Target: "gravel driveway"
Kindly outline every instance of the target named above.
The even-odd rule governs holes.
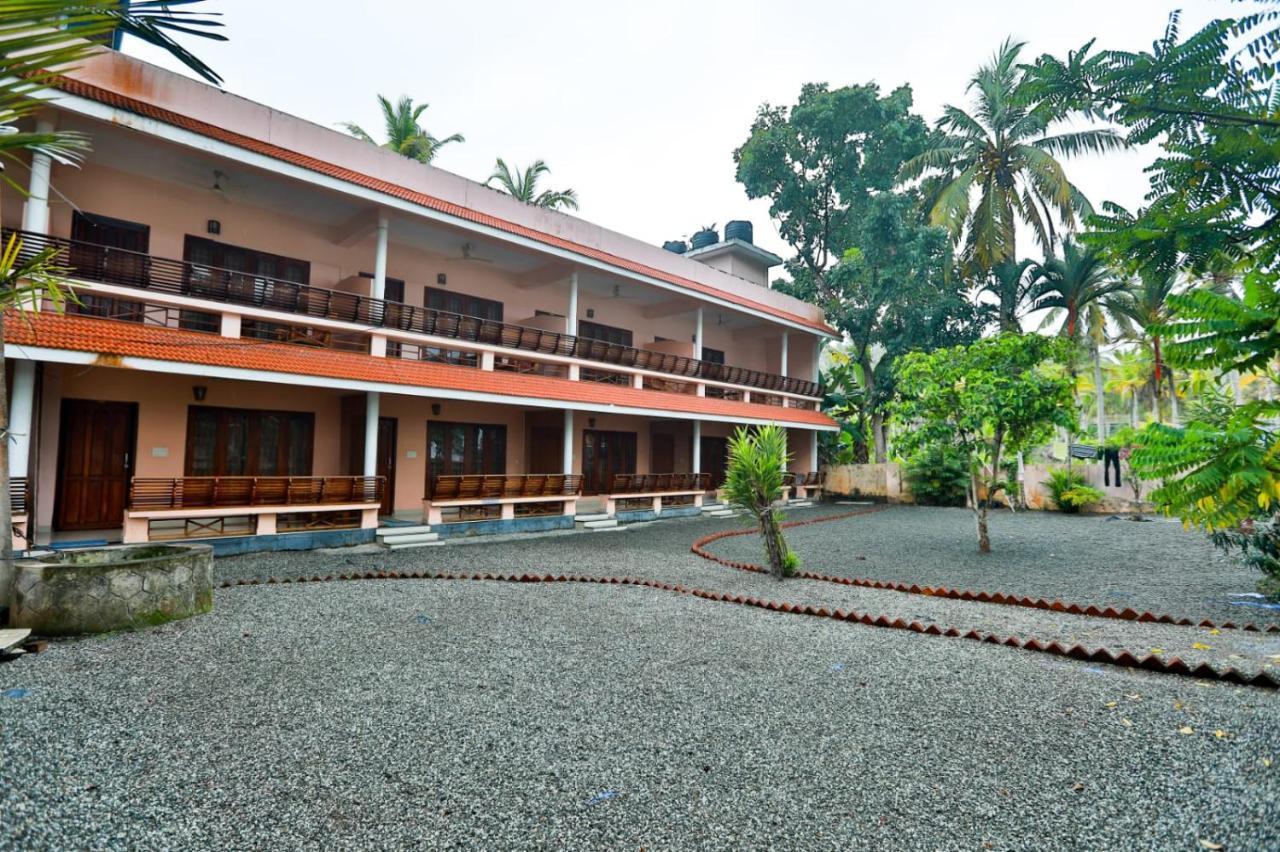
[[[56,643],[48,653],[0,666],[0,847],[7,849],[581,848],[1198,849],[1201,838],[1231,850],[1274,849],[1280,842],[1280,701],[1272,693],[1063,661],[1009,649],[753,610],[646,589],[435,581],[383,581],[219,590],[213,614],[141,632]]]

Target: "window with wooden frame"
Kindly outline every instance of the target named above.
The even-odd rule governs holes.
[[[722,365],[725,364],[725,355],[724,351],[703,346],[701,350],[700,360],[709,363]]]
[[[578,336],[585,338],[628,347],[632,347],[633,335],[632,331],[585,320],[578,320]]]
[[[424,304],[430,309],[499,322],[503,321],[504,311],[504,304],[500,301],[474,296],[434,287],[424,287]]]
[[[505,474],[506,468],[507,426],[499,424],[484,424],[429,421],[428,426],[428,473],[431,478],[442,475],[472,475]]]
[[[274,475],[311,476],[314,427],[314,415],[310,413],[256,410],[199,406],[190,406],[189,411],[185,465],[185,474],[189,476],[269,476]]]

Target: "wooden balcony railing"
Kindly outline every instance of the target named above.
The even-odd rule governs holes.
[[[579,475],[528,474],[524,475],[437,475],[430,478],[431,489],[428,499],[436,501],[562,497],[568,498],[580,496],[583,478]]]
[[[311,477],[305,476],[223,476],[203,477],[194,476],[170,478],[132,478],[129,507],[133,511],[271,506],[354,504],[379,505],[386,485],[384,477],[344,476]]]
[[[325,318],[383,329],[396,330],[546,354],[551,354],[809,397],[819,396],[814,382],[579,337],[275,279],[259,275],[159,257],[101,245],[4,228],[3,240],[16,233],[23,240],[23,255],[31,255],[49,246],[57,250],[58,260],[77,278],[288,313],[303,317]]]
[[[609,493],[613,495],[661,493],[684,491],[706,491],[710,489],[711,477],[710,473],[668,473],[666,474],[614,474],[610,482]]]
[[[31,496],[31,484],[27,477],[11,477],[9,484],[11,507],[11,514],[16,515],[27,514],[32,501]]]

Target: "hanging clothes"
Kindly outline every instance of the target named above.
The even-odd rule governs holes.
[[[1122,486],[1120,468],[1120,455],[1117,449],[1108,448],[1103,450],[1104,472],[1104,482],[1108,487],[1112,484],[1110,480],[1112,467],[1114,464],[1115,474],[1115,486],[1118,487]]]

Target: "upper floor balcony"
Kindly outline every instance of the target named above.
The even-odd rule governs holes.
[[[277,277],[187,260],[177,260],[99,243],[4,229],[4,241],[17,234],[27,255],[50,247],[68,273],[78,301],[68,306],[71,312],[152,325],[162,325],[222,335],[365,353],[372,356],[438,362],[485,370],[500,370],[815,410],[819,391],[814,381],[678,354],[679,346],[640,348],[623,342],[554,330],[564,319],[548,312],[531,318],[545,327],[510,323],[477,314],[484,312],[484,299],[476,299],[478,310],[471,314],[369,296],[356,290],[319,287]]]

